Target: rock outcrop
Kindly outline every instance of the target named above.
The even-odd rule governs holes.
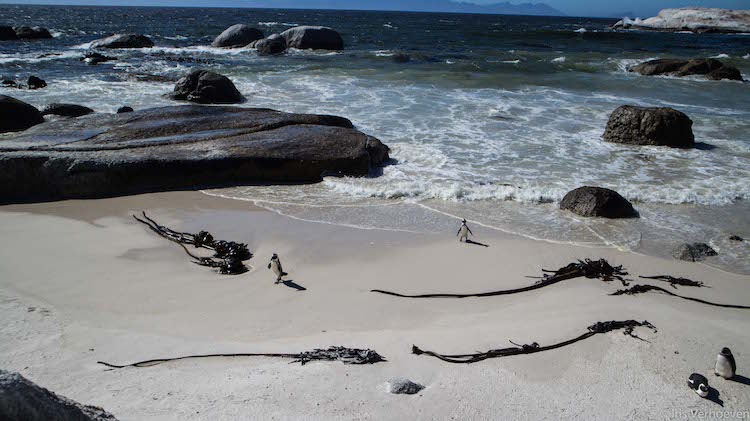
[[[386,385],[388,393],[395,394],[405,394],[412,395],[417,393],[424,389],[422,385],[411,381],[405,378],[394,378],[389,380]]]
[[[625,218],[629,218],[638,217],[638,214],[629,201],[613,190],[605,188],[584,186],[573,190],[566,194],[560,204],[560,209],[569,210],[576,214],[586,217]]]
[[[287,50],[286,39],[279,34],[273,34],[268,37],[260,40],[259,40],[252,45],[257,50],[258,54],[262,56],[277,55],[282,53]]]
[[[49,39],[53,38],[51,34],[48,29],[40,27],[35,27],[21,26],[19,27],[15,27],[13,28],[16,33],[17,39]]]
[[[339,33],[332,29],[327,27],[317,26],[297,26],[289,29],[281,33],[281,37],[285,37],[287,48],[308,49],[331,50],[344,50],[344,44],[343,40]]]
[[[270,182],[318,182],[326,175],[367,176],[371,168],[383,165],[388,158],[388,148],[377,139],[355,130],[349,120],[341,117],[285,113],[272,110],[237,107],[185,105],[144,110],[123,114],[93,114],[79,118],[50,121],[0,141],[0,202],[9,203],[76,198],[107,197],[157,191],[180,190]]]
[[[672,253],[675,258],[679,260],[695,262],[704,260],[707,257],[716,256],[717,252],[710,246],[704,243],[691,243],[693,244],[684,243],[677,247]]]
[[[201,70],[194,70],[179,80],[176,85],[173,92],[168,95],[171,99],[178,100],[182,100],[204,104],[234,104],[243,102],[244,98],[229,78],[211,71]]]
[[[36,76],[30,76],[27,81],[27,85],[29,89],[40,89],[46,87],[47,85],[46,81]]]
[[[664,31],[690,31],[698,33],[714,32],[723,33],[750,33],[750,10],[734,10],[715,8],[676,8],[661,10],[656,17],[652,17],[644,20],[624,18],[613,25],[613,28],[653,30]]]
[[[128,106],[122,106],[117,110],[117,114],[120,114],[134,112],[134,110],[132,107]]]
[[[117,34],[112,36],[94,41],[90,46],[90,48],[104,48],[108,49],[131,48],[150,48],[154,46],[153,41],[145,35],[135,34]]]
[[[644,107],[625,105],[619,107],[611,114],[602,138],[608,142],[635,145],[642,145],[665,146],[679,148],[692,148],[694,144],[694,136],[692,130],[692,120],[682,112],[670,108]]]
[[[233,48],[243,47],[246,46],[254,41],[264,38],[264,34],[261,30],[241,24],[237,24],[228,28],[215,38],[211,45],[212,47]]]
[[[47,421],[116,421],[115,417],[101,408],[81,404],[59,395],[37,385],[17,373],[0,370],[0,420]]]
[[[44,107],[41,111],[41,115],[55,115],[67,117],[79,117],[90,114],[94,112],[93,110],[87,107],[79,105],[73,104],[57,103],[53,103]]]
[[[18,40],[16,39],[18,39],[17,35],[15,31],[12,27],[8,26],[0,26],[0,41]]]
[[[25,130],[33,126],[44,122],[44,119],[40,111],[31,105],[17,99],[4,95],[0,95],[0,133],[12,132]],[[0,148],[2,148],[2,141],[0,141]]]
[[[742,75],[738,69],[724,64],[718,60],[714,59],[704,59],[703,58],[686,60],[678,59],[661,59],[651,60],[628,68],[628,72],[635,72],[640,74],[649,76],[656,75],[663,75],[683,77],[693,75],[704,75],[707,79],[715,80],[728,79],[742,81]]]

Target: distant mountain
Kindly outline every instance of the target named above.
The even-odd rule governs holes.
[[[446,0],[260,0],[258,1],[243,1],[245,7],[284,8],[323,9],[364,10],[374,10],[383,11],[388,10],[401,11],[448,12],[490,14],[530,15],[559,16],[565,16],[563,13],[543,3],[531,3],[513,4],[506,2],[482,5],[471,3]]]

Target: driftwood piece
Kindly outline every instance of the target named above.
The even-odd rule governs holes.
[[[139,368],[155,366],[167,362],[191,359],[218,358],[253,357],[264,357],[285,358],[294,359],[293,363],[299,362],[302,366],[311,361],[340,361],[346,364],[358,365],[379,363],[386,360],[374,350],[364,349],[349,348],[338,346],[333,346],[326,349],[317,349],[300,353],[241,353],[192,355],[171,358],[155,359],[142,361],[130,364],[120,365],[99,361],[97,363],[108,367],[117,369],[129,367],[135,367]]]
[[[678,277],[674,277],[667,275],[659,275],[657,276],[639,276],[639,278],[653,280],[657,280],[670,283],[673,288],[677,289],[677,285],[681,286],[696,287],[705,287],[704,283],[700,281],[695,281],[685,278]]]
[[[424,351],[414,345],[412,347],[412,353],[416,355],[427,355],[432,356],[447,362],[459,364],[469,364],[492,358],[497,358],[525,354],[529,354],[556,349],[587,339],[597,334],[601,334],[616,330],[623,329],[623,334],[642,340],[644,340],[633,333],[634,328],[640,326],[649,328],[656,332],[656,327],[647,321],[640,322],[633,320],[626,321],[618,321],[598,322],[588,327],[587,332],[575,338],[555,344],[546,346],[541,346],[536,342],[529,344],[520,345],[510,342],[516,346],[507,348],[490,350],[486,352],[466,354],[445,355],[430,351]]]
[[[620,266],[611,266],[605,259],[595,260],[586,259],[568,265],[555,271],[543,270],[545,273],[537,283],[524,287],[513,289],[481,293],[465,294],[432,294],[410,295],[401,294],[394,292],[377,289],[370,290],[372,292],[404,298],[458,298],[481,297],[508,295],[520,293],[538,289],[566,280],[582,277],[593,279],[601,279],[602,281],[609,282],[615,279],[619,280],[626,286],[628,285],[624,277],[629,274]]]
[[[249,271],[242,261],[249,260],[252,256],[248,249],[246,244],[240,243],[215,240],[211,234],[205,231],[201,231],[196,234],[175,231],[167,227],[160,225],[150,218],[143,211],[143,220],[134,215],[133,216],[137,221],[146,225],[153,231],[164,238],[180,244],[187,254],[192,258],[194,263],[207,267],[218,268],[220,273],[224,274],[235,275]],[[186,245],[191,245],[197,248],[211,249],[214,253],[214,257],[202,257],[194,255],[187,249]]]
[[[725,308],[746,309],[750,309],[750,306],[723,304],[714,303],[696,298],[683,296],[679,295],[660,287],[651,285],[636,285],[628,289],[619,290],[611,294],[612,296],[627,295],[633,295],[651,292],[652,291],[661,292],[676,297],[708,305]]]

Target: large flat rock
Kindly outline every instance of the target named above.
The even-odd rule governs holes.
[[[325,175],[367,176],[371,168],[382,165],[388,158],[388,148],[377,139],[355,130],[349,120],[335,116],[292,114],[266,109],[188,105],[150,109],[126,114],[93,114],[75,119],[46,122],[22,132],[0,136],[0,203],[10,203],[62,199],[107,197],[156,191],[179,190],[270,182],[318,182]]]

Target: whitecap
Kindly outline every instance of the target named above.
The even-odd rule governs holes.
[[[588,31],[584,28],[580,28],[576,30],[573,32],[580,33],[585,33]]]
[[[727,59],[731,57],[729,55],[725,53],[722,53],[717,55],[712,57],[712,58],[719,59]]]
[[[566,57],[563,56],[561,57],[556,58],[551,61],[553,63],[558,63],[556,64],[564,63],[566,61]]]

